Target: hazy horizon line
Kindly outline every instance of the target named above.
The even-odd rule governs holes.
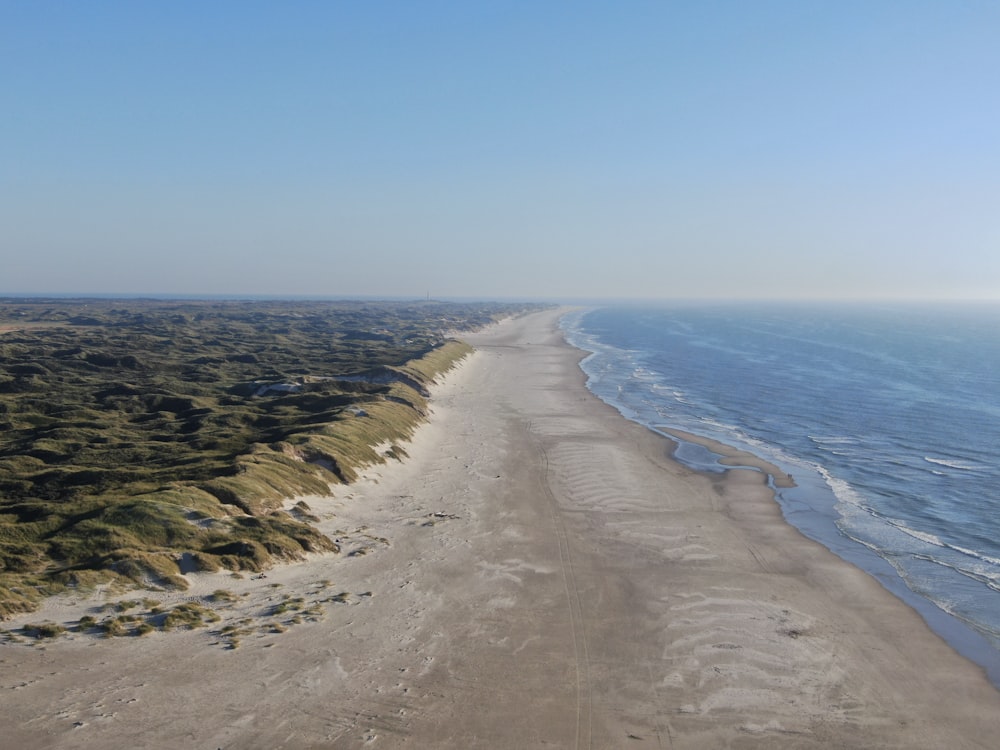
[[[0,300],[90,300],[221,301],[292,301],[299,302],[318,301],[448,302],[459,303],[492,302],[527,304],[542,304],[598,306],[613,305],[630,306],[639,305],[686,304],[854,304],[885,305],[890,304],[999,305],[1000,298],[938,297],[715,297],[612,297],[564,296],[556,297],[487,295],[437,296],[433,295],[327,294],[223,293],[208,294],[164,292],[15,292],[0,291]]]

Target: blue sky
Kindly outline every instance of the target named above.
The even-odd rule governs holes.
[[[65,2],[0,0],[0,293],[136,293],[601,298],[1000,298],[1000,4],[991,1],[535,2]]]

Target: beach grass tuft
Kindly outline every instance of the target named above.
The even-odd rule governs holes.
[[[58,637],[66,632],[66,628],[60,624],[49,622],[44,622],[40,623],[35,623],[27,624],[22,627],[22,632],[29,637],[38,639]]]
[[[162,630],[170,630],[175,628],[192,629],[202,627],[222,619],[210,609],[196,602],[186,602],[176,606],[165,615],[161,624]]]
[[[229,590],[219,589],[205,597],[207,601],[214,603],[230,603],[238,600],[238,596]]]

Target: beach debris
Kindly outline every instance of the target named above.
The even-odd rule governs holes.
[[[441,520],[456,520],[460,518],[458,515],[441,512],[434,512],[426,514],[430,520],[424,522],[422,526],[428,527],[436,525],[437,522]]]

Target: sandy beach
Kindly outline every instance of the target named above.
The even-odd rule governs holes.
[[[669,441],[626,419],[587,392],[578,363],[583,353],[567,345],[558,329],[559,310],[508,321],[466,338],[479,350],[434,389],[431,418],[406,447],[409,458],[373,468],[354,485],[336,487],[332,496],[303,498],[343,552],[268,571],[267,576],[194,575],[187,593],[117,593],[113,598],[153,596],[165,606],[226,591],[209,604],[221,620],[196,630],[109,639],[78,631],[50,641],[0,643],[0,748],[260,748],[396,748],[993,748],[1000,736],[1000,695],[979,668],[958,655],[913,612],[876,582],[784,523],[763,473],[745,468],[708,478],[671,461]],[[106,592],[85,598],[60,598],[2,628],[46,620],[70,625],[110,601]]]

